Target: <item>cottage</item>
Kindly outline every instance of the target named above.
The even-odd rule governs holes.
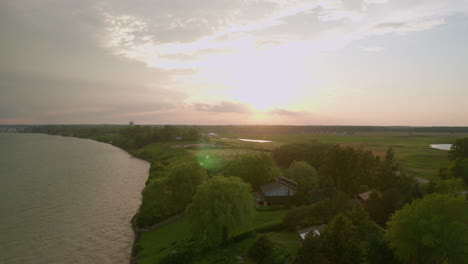
[[[267,205],[280,204],[284,203],[286,198],[289,197],[294,196],[297,190],[297,183],[292,180],[282,176],[280,176],[275,179],[275,181],[261,186],[260,189],[262,190],[256,194],[256,198],[257,202],[261,205]]]
[[[313,237],[314,236],[320,236],[322,231],[328,226],[326,224],[322,224],[322,225],[310,227],[302,230],[297,231],[302,239],[305,239],[307,234],[311,233]]]

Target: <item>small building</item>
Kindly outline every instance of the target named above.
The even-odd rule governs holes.
[[[259,205],[268,205],[283,204],[288,197],[294,196],[297,190],[298,184],[294,181],[283,176],[279,176],[274,181],[264,185],[260,186],[260,192],[256,194],[256,199]]]
[[[314,226],[301,230],[298,231],[299,236],[303,239],[305,239],[307,234],[311,233],[313,237],[314,236],[320,236],[322,231],[328,226],[325,224],[321,224],[323,225]]]
[[[373,191],[369,191],[365,192],[358,194],[358,198],[363,201],[364,201],[364,202],[368,200],[372,192]]]
[[[381,193],[377,191],[371,191],[373,190],[365,192],[358,194],[357,195],[357,202],[362,206],[364,206],[366,202],[370,197],[370,195],[373,193],[375,193],[379,196],[377,197],[381,197]]]

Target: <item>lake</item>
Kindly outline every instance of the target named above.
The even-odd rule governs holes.
[[[448,150],[446,151],[450,150],[450,149],[452,145],[453,144],[431,144],[430,147],[435,149],[444,150]]]
[[[89,140],[36,134],[0,134],[0,263],[17,264],[85,263],[89,264],[128,263],[134,238],[130,222],[140,203],[141,193],[148,175],[149,164],[144,161],[134,158],[122,150],[110,145]]]

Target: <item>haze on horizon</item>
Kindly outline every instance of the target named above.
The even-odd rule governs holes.
[[[468,126],[468,2],[455,0],[399,0],[316,0],[267,0],[133,1],[111,0],[91,1],[53,0],[44,1],[26,0],[11,1],[0,0],[0,124],[29,124],[126,123],[132,119],[138,124],[270,124],[293,125],[385,125],[433,126]]]

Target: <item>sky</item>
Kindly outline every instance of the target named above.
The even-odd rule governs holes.
[[[397,125],[420,126],[468,126],[468,1],[460,0],[187,0],[144,1],[100,0],[0,0],[0,124],[124,124],[132,120],[137,124],[244,125],[262,124],[289,125]]]

